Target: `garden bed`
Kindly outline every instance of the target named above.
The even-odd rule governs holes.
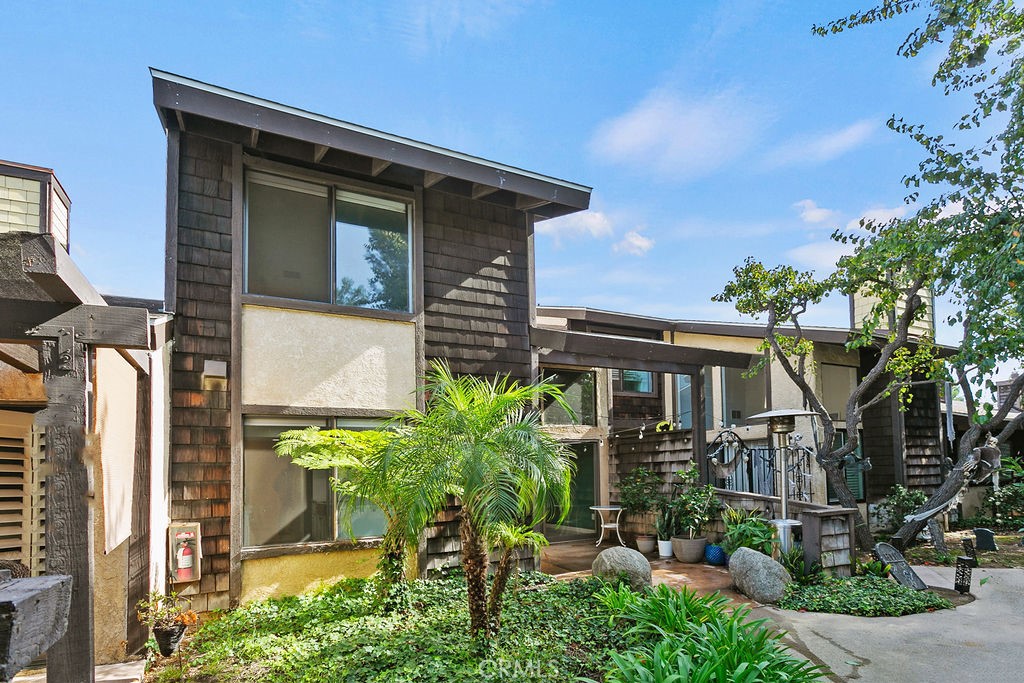
[[[1024,567],[1024,546],[1020,545],[1021,533],[997,532],[995,538],[999,551],[976,551],[980,566],[986,568],[1015,568]],[[945,555],[937,552],[928,542],[911,548],[904,554],[910,564],[950,566],[955,564],[956,557],[963,554],[961,542],[963,538],[974,539],[974,533],[969,530],[946,532],[945,540],[950,552]]]
[[[464,580],[457,576],[431,581],[416,581],[411,584],[413,610],[384,616],[372,612],[369,584],[362,580],[348,580],[311,594],[251,604],[203,624],[186,646],[187,680],[209,683],[224,681],[382,681],[453,682],[491,679],[509,681],[572,681],[581,676],[597,677],[607,662],[607,652],[621,645],[623,634],[598,615],[603,611],[594,594],[605,584],[596,578],[560,582],[540,573],[527,573],[507,592],[501,632],[488,651],[476,646],[470,637]],[[164,660],[147,678],[147,683],[166,683],[177,680],[176,658]]]

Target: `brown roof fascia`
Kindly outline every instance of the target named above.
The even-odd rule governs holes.
[[[535,210],[539,219],[588,209],[592,188],[354,124],[151,68],[155,105],[165,129],[177,127],[176,113],[198,116],[255,131],[261,131],[312,144],[324,150],[335,149],[418,170],[440,177],[448,177],[541,200],[548,207]]]
[[[698,366],[709,365],[747,369],[753,357],[749,354],[687,347],[665,342],[585,332],[573,332],[537,327],[530,327],[530,345],[541,350],[542,358],[548,350],[564,360],[577,355],[581,360],[580,365],[594,365],[613,368],[630,368],[630,362],[653,363],[665,366],[658,371],[677,372],[688,372]],[[595,363],[594,359],[603,359],[605,363]]]

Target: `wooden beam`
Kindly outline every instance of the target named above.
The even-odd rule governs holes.
[[[179,109],[175,113],[179,128],[179,131],[187,131],[187,128],[185,122],[183,113]]]
[[[72,309],[28,330],[27,335],[34,337],[57,337],[61,329],[74,328],[76,342],[105,347],[148,349],[150,342],[149,337],[148,312],[143,309],[135,308],[82,305]]]
[[[62,302],[104,305],[105,301],[81,272],[66,251],[55,244],[53,236],[49,234],[40,234],[24,240],[21,245],[22,251],[22,270],[30,278],[55,301]]]
[[[631,359],[611,359],[605,356],[565,352],[542,348],[537,351],[539,365],[545,365],[572,366],[584,368],[598,368],[640,370],[660,373],[679,374],[693,374],[700,366],[666,361]]]
[[[478,200],[491,194],[498,191],[499,188],[494,187],[477,183],[472,183],[471,196],[474,200]]]
[[[515,208],[519,210],[529,211],[540,207],[550,203],[548,200],[525,196],[526,195],[516,195]]]
[[[249,147],[255,148],[257,147],[260,135],[260,129],[256,128],[250,128]]]
[[[65,634],[68,624],[68,616],[72,591],[71,575],[46,575],[37,577],[8,580],[0,585],[0,680],[9,681],[22,669],[43,653]]]
[[[326,145],[314,144],[314,150],[313,159],[314,163],[320,163],[323,158],[327,153],[330,149],[330,147]]]
[[[747,369],[752,359],[750,354],[686,347],[659,341],[583,332],[570,332],[530,326],[530,345],[541,349],[543,359],[545,349],[570,355],[576,354],[583,357],[604,359],[604,364],[597,364],[601,367],[643,369],[632,364],[638,362],[655,362],[691,366],[709,365]]]
[[[373,158],[371,161],[371,175],[375,177],[392,165],[392,162],[387,160]]]
[[[24,344],[0,343],[0,360],[14,367],[23,372],[32,373],[36,373],[40,372],[39,351],[37,347]]]
[[[428,171],[424,172],[423,186],[426,188],[432,187],[443,180],[447,177],[445,174]]]
[[[48,406],[35,414],[35,425],[45,428],[45,457],[49,472],[46,478],[46,570],[48,574],[70,574],[72,582],[67,631],[47,652],[47,679],[69,683],[92,683],[94,679],[93,562],[93,493],[90,487],[85,442],[86,346],[74,340],[74,330],[64,329],[58,339],[48,339],[43,342],[43,373],[48,399]]]

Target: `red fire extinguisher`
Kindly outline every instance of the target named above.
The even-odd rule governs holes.
[[[192,579],[193,575],[193,551],[187,541],[181,541],[181,544],[176,554],[177,564],[177,568],[176,573],[178,581],[188,581]]]

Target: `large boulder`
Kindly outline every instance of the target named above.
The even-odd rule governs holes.
[[[627,581],[632,589],[637,591],[651,586],[651,566],[648,560],[638,551],[620,546],[616,546],[602,551],[595,559],[592,565],[592,574],[610,582],[616,582],[622,579]]]
[[[741,547],[729,557],[729,570],[734,583],[741,592],[757,602],[765,604],[773,604],[782,599],[786,585],[792,582],[792,577],[782,565],[767,555],[749,548]]]

